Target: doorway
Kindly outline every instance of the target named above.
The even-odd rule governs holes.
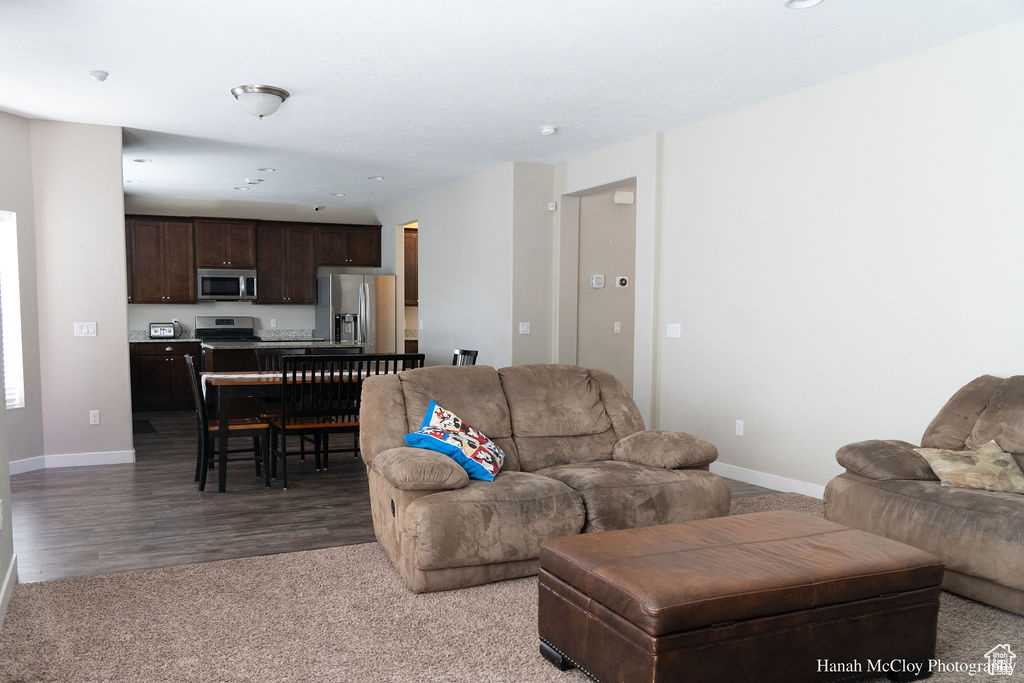
[[[418,302],[418,221],[414,221],[401,226],[404,234],[403,250],[404,258],[404,298],[405,320],[404,327],[405,345],[404,352],[409,353],[418,353],[418,333],[419,327]]]
[[[636,227],[635,203],[636,185],[632,183],[579,196],[579,219],[576,358],[579,366],[604,369],[612,373],[632,396],[633,391]]]

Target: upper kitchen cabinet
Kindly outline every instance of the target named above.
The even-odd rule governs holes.
[[[317,266],[364,267],[381,267],[381,230],[379,226],[328,224],[316,225],[317,241]]]
[[[140,216],[126,217],[129,281],[128,291],[130,303],[195,303],[195,291],[194,233],[191,220],[185,219]]]
[[[255,234],[255,222],[229,219],[194,218],[196,253],[196,268],[220,268],[251,269],[256,267]]]
[[[316,269],[314,229],[313,225],[278,222],[261,222],[257,225],[256,242],[257,268],[257,303],[294,304],[311,304],[315,302],[315,285]]]

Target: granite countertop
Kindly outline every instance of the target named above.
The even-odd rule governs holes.
[[[167,338],[151,338],[147,337],[135,337],[128,339],[132,343],[196,343],[201,341],[197,338],[191,337]]]
[[[202,348],[226,350],[230,349],[239,350],[263,348],[361,348],[365,345],[354,343],[336,343],[319,340],[283,340],[281,341],[208,341],[202,343]]]

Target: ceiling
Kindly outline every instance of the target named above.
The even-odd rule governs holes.
[[[133,0],[0,0],[0,110],[28,117],[124,126],[126,193],[138,196],[369,208],[442,185],[483,168],[510,161],[558,162],[638,136],[674,128],[1024,16],[1024,0],[831,0],[807,10],[786,9],[783,0],[520,0],[504,3],[475,0],[177,0],[168,3]],[[260,120],[245,113],[229,93],[233,86],[251,83],[280,86],[292,94],[277,113]],[[265,179],[248,191],[235,190],[248,176]],[[94,82],[87,73],[94,68],[110,72],[106,82]],[[541,136],[543,125],[558,126],[557,135]]]

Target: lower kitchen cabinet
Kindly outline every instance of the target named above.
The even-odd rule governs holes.
[[[142,342],[130,344],[132,399],[133,411],[189,409],[194,406],[184,355],[192,355],[195,363],[199,363],[200,344],[196,342]]]

